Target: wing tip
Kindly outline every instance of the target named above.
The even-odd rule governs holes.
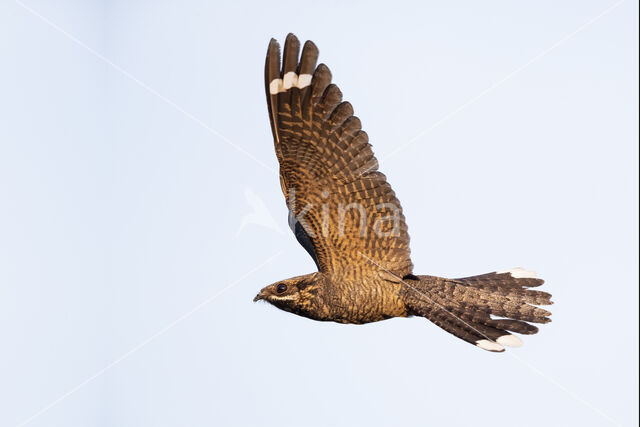
[[[309,40],[306,40],[303,47],[304,49],[308,49],[309,52],[319,53],[319,50],[317,46],[313,41]]]
[[[278,53],[278,57],[279,57],[280,49],[280,45],[278,41],[274,38],[271,38],[268,45],[267,55],[269,56],[275,53]]]
[[[293,32],[289,32],[286,37],[285,40],[285,42],[297,42],[299,41],[297,37]]]

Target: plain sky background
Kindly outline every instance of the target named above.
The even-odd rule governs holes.
[[[638,425],[638,5],[636,1],[340,2],[81,1],[1,0],[0,9],[0,426],[257,426],[301,426]],[[279,279],[314,271],[314,264],[287,229],[285,204],[279,185],[263,86],[264,57],[270,36],[282,40],[289,31],[315,41],[341,89],[361,119],[384,171],[403,205],[412,238],[412,256],[417,273],[459,277],[519,266],[536,270],[554,296],[553,321],[518,349],[501,354],[486,353],[457,339],[423,319],[396,319],[358,327],[315,322],[251,301],[260,288]]]

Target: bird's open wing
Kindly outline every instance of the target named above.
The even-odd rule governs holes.
[[[320,271],[338,274],[356,270],[361,274],[371,270],[387,270],[401,277],[410,273],[412,269],[407,228],[400,204],[384,175],[377,170],[378,164],[359,119],[353,115],[353,107],[347,102],[342,102],[342,93],[331,81],[331,73],[324,64],[316,65],[319,50],[311,41],[306,41],[299,60],[300,43],[292,33],[286,39],[281,65],[279,44],[272,39],[269,45],[265,69],[266,93],[276,152],[280,165],[280,181],[289,209],[289,223],[298,240],[314,259]]]

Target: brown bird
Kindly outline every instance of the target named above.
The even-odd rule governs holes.
[[[521,340],[510,333],[535,334],[539,329],[529,323],[549,323],[550,312],[535,306],[551,304],[551,294],[529,288],[540,286],[544,280],[534,278],[536,274],[519,268],[457,279],[413,274],[408,232],[401,206],[385,176],[380,172],[366,134],[350,103],[342,101],[342,93],[331,81],[332,75],[325,64],[316,65],[319,52],[314,42],[306,41],[300,56],[300,42],[292,33],[286,39],[281,63],[279,43],[273,39],[269,42],[265,68],[266,95],[276,153],[280,166],[280,182],[289,210],[289,224],[298,241],[312,257],[317,266],[317,272],[280,281],[262,289],[253,301],[264,300],[283,310],[315,320],[360,324],[396,317],[422,316],[448,332],[485,350],[503,352],[505,346],[521,346]]]

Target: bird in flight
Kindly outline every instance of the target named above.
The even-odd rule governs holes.
[[[550,312],[537,306],[552,304],[549,293],[532,289],[541,285],[543,280],[535,278],[535,273],[519,268],[457,279],[414,274],[410,254],[408,230],[401,206],[385,176],[380,172],[366,134],[350,103],[343,101],[340,89],[333,83],[330,70],[323,63],[316,66],[319,50],[313,42],[307,41],[300,52],[300,42],[292,33],[286,37],[282,59],[278,42],[273,38],[268,45],[265,69],[266,97],[276,153],[280,167],[280,182],[289,210],[289,225],[298,241],[314,260],[319,271],[279,281],[262,289],[253,301],[264,300],[280,309],[315,320],[355,324],[362,324],[397,317],[422,316],[460,339],[492,352],[503,352],[505,346],[518,347],[523,342],[511,332],[534,335],[539,329],[530,323],[550,323]]]

